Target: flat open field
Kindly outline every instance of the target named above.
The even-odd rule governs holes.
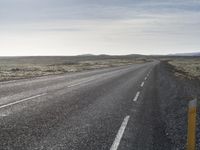
[[[80,72],[80,71],[96,69],[114,67],[133,64],[139,63],[143,63],[147,61],[145,58],[134,56],[111,56],[101,55],[99,56],[84,56],[58,57],[60,56],[52,57],[1,57],[0,60],[0,81],[4,81],[28,78],[41,76],[50,75],[60,74],[70,72]]]
[[[200,79],[200,60],[197,56],[197,58],[190,58],[174,59],[169,61],[169,65],[170,64],[175,67],[176,70],[175,75],[179,77],[185,77],[189,79]]]

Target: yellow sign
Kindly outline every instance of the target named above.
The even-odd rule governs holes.
[[[196,148],[196,119],[197,113],[196,115],[197,109],[197,99],[195,99],[189,102],[188,118],[188,129],[187,133],[188,131],[187,135],[188,133],[187,142],[187,150],[195,150]]]

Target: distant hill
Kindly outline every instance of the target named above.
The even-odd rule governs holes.
[[[82,54],[80,55],[76,55],[79,56],[96,56],[93,54]]]
[[[200,56],[200,52],[195,52],[191,53],[182,53],[170,54],[170,56]]]
[[[9,63],[10,64],[30,64],[39,65],[37,64],[43,65],[60,64],[71,64],[76,63],[80,61],[87,61],[98,60],[115,59],[144,59],[145,57],[146,56],[138,55],[109,55],[103,54],[99,55],[87,54],[82,54],[84,55],[70,56],[26,56],[8,57],[1,57],[0,55],[0,65],[5,64],[5,65]]]

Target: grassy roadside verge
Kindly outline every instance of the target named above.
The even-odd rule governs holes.
[[[189,59],[176,59],[168,61],[168,65],[169,65],[174,68],[171,70],[177,78],[182,79],[183,79],[182,82],[190,81],[193,86],[197,85],[197,87],[193,89],[193,91],[197,90],[195,95],[194,97],[198,96],[197,97],[198,103],[198,107],[200,107],[200,96],[197,91],[198,91],[198,87],[200,86],[200,59],[198,58],[195,59],[193,58]]]
[[[71,58],[65,57],[22,57],[17,58],[16,57],[12,58],[0,58],[0,81],[5,81],[21,79],[37,77],[49,75],[56,75],[71,72],[79,72],[87,70],[91,70],[105,68],[115,67],[128,65],[135,64],[144,63],[148,61],[148,60],[141,58],[92,58],[94,57],[86,58],[84,56],[84,59],[79,57],[79,58],[75,57]]]
[[[172,65],[175,69],[175,76],[182,78],[186,78],[191,80],[192,79],[196,79],[200,80],[200,59],[198,58],[194,59],[176,59],[168,61],[168,64]]]
[[[193,59],[188,59],[184,60],[177,58],[175,59],[165,60],[160,63],[158,67],[157,76],[157,83],[158,97],[161,103],[160,104],[163,117],[167,125],[166,132],[174,144],[175,148],[173,149],[185,149],[187,136],[187,124],[188,102],[193,98],[197,97],[199,104],[200,92],[200,81],[197,77],[192,74],[188,75],[186,71],[186,68],[194,69],[192,64],[196,64],[196,60],[198,62],[196,59],[195,62],[189,62]],[[196,143],[199,150],[200,146],[200,110],[200,105],[198,104],[197,125],[197,131],[196,133],[197,139]],[[180,62],[182,67],[179,71],[179,68],[174,65],[180,66]],[[182,66],[182,63],[186,63],[186,65]],[[190,64],[192,66],[187,66]]]

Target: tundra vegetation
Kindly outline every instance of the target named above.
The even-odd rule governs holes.
[[[74,72],[78,72],[88,70],[99,69],[104,68],[115,67],[134,64],[139,63],[143,63],[147,61],[145,58],[128,56],[123,56],[125,57],[119,56],[86,56],[66,57],[62,57],[56,56],[58,57],[4,57],[0,58],[0,81],[16,80],[19,79],[30,78],[49,75],[55,75],[65,73]]]
[[[177,77],[186,78],[191,80],[192,79],[196,79],[200,80],[200,60],[197,56],[197,58],[187,58],[177,59],[173,59],[168,62],[169,64],[175,67],[175,74]]]

